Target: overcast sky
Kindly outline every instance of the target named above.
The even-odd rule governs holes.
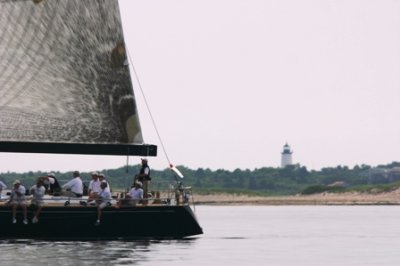
[[[342,165],[368,164],[374,166],[400,160],[400,1],[386,0],[314,0],[119,0],[126,44],[169,157],[174,164],[197,168],[225,169],[229,170],[279,166],[282,147],[287,142],[293,149],[293,161],[312,169]],[[0,154],[0,171],[51,170],[88,170],[118,167],[125,164],[126,157],[93,156],[27,155]],[[152,144],[159,143],[136,82],[133,82],[145,141]],[[159,145],[159,156],[148,161],[153,168],[162,169],[169,166]],[[130,157],[130,163],[140,163],[139,157]]]

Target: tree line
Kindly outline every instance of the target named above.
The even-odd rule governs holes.
[[[236,169],[232,171],[221,169],[213,170],[206,168],[191,169],[184,166],[177,166],[184,175],[183,180],[175,176],[172,171],[168,169],[151,171],[152,180],[151,185],[151,190],[160,190],[165,189],[177,182],[183,182],[185,186],[191,186],[196,192],[203,193],[214,193],[218,192],[256,194],[263,195],[286,195],[302,193],[312,188],[335,187],[338,183],[340,187],[354,187],[375,184],[386,184],[400,180],[400,172],[398,178],[399,179],[387,178],[383,174],[379,177],[373,169],[393,169],[400,166],[400,162],[393,162],[386,165],[381,165],[374,167],[367,165],[357,165],[352,168],[345,166],[327,167],[320,170],[308,170],[305,166],[297,165],[291,165],[284,168],[263,167],[252,170],[246,169]],[[128,187],[132,184],[133,176],[140,171],[140,165],[128,166],[113,169],[105,169],[100,172],[106,175],[111,187],[116,190],[122,190]],[[35,183],[37,178],[46,174],[45,172],[34,172],[21,173],[9,172],[0,174],[0,179],[7,184],[9,188],[15,179],[19,179],[27,188]],[[72,177],[72,172],[54,172],[57,178],[62,185]],[[81,177],[87,184],[90,180],[90,172],[82,172]]]

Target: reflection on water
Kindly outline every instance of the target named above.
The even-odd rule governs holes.
[[[72,265],[97,265],[202,266],[226,265],[233,266],[263,266],[267,265],[278,266],[335,266],[339,265],[352,266],[382,265],[387,266],[400,266],[400,254],[398,250],[400,243],[400,206],[198,206],[196,214],[204,231],[204,235],[185,240],[131,241],[48,242],[27,240],[23,241],[0,241],[0,265]]]
[[[101,241],[79,242],[75,241],[57,242],[26,240],[6,240],[0,241],[0,251],[1,265],[59,265],[63,266],[74,265],[139,265],[144,263],[152,258],[162,246],[175,246],[175,249],[185,249],[192,245],[197,239],[193,238],[192,239],[172,240],[164,240],[160,241],[154,240],[128,241]]]

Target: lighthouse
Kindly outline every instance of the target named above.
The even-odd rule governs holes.
[[[289,165],[292,165],[292,154],[293,152],[287,142],[283,147],[283,150],[281,154],[281,167],[284,168]]]

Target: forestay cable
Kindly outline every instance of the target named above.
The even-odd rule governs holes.
[[[169,166],[172,167],[172,165],[167,153],[164,145],[160,135],[156,124],[149,106],[148,102],[141,85],[137,72],[133,63],[133,61],[129,52],[127,48],[126,49],[127,53],[131,64],[133,73],[136,80],[141,93],[145,103],[146,108],[150,116],[152,123],[153,126],[155,130],[159,141]]]

